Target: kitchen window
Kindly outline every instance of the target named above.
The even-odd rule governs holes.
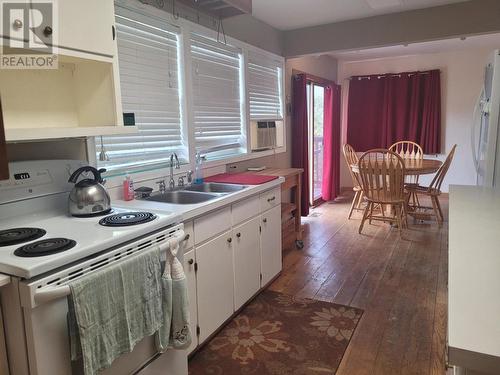
[[[192,103],[195,149],[209,160],[220,159],[246,153],[246,133],[244,123],[243,65],[242,50],[218,42],[196,33],[191,33],[192,94]]]
[[[278,120],[283,119],[282,86],[282,62],[255,51],[249,51],[248,56],[248,87],[250,118],[252,120]]]
[[[176,153],[181,161],[188,161],[188,146],[183,133],[183,117],[181,107],[181,96],[182,88],[180,76],[180,29],[170,25],[159,19],[117,6],[116,11],[116,24],[123,113],[134,113],[138,132],[126,135],[108,136],[96,139],[96,157],[99,167],[121,171],[152,167],[167,161],[172,153]],[[103,147],[109,160],[103,160]]]
[[[187,163],[196,152],[215,164],[255,157],[248,149],[249,121],[283,120],[283,59],[277,56],[228,37],[228,44],[217,41],[215,32],[182,19],[171,21],[167,13],[148,6],[137,8],[132,2],[115,5],[119,64],[123,112],[127,114],[134,114],[137,132],[132,134],[97,137],[90,147],[94,147],[97,166],[106,168],[111,172],[108,177],[130,172],[150,171],[167,166],[171,154],[175,152],[181,161]],[[278,144],[284,144],[284,123],[280,122],[279,138],[283,138]]]

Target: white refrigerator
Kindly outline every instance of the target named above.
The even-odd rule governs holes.
[[[499,130],[500,108],[500,50],[495,50],[491,57],[490,62],[486,65],[485,74],[484,85],[475,107],[471,138],[472,153],[477,175],[477,185],[500,188],[500,134]]]

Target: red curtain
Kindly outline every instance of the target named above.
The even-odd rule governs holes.
[[[302,216],[307,216],[309,213],[309,182],[308,128],[307,101],[307,87],[306,89],[307,80],[305,74],[298,74],[293,77],[292,106],[293,110],[292,123],[292,167],[297,168],[301,168],[305,171],[302,175],[301,211]]]
[[[349,86],[347,124],[347,142],[353,146],[357,151],[365,151],[372,148],[387,148],[394,143],[401,140],[414,141],[423,147],[424,153],[431,154],[441,153],[441,101],[440,70],[433,70],[424,72],[407,72],[403,73],[352,77]]]
[[[333,84],[325,87],[324,104],[324,129],[323,168],[322,193],[322,199],[326,201],[335,199],[340,193],[340,138],[341,134],[340,129],[340,111],[341,101],[340,86]]]

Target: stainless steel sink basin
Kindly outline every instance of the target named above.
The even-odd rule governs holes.
[[[204,202],[215,199],[222,195],[182,190],[175,191],[168,191],[164,193],[154,194],[144,200],[164,203],[179,204],[195,204]]]
[[[218,183],[204,183],[202,184],[192,185],[185,188],[185,191],[213,193],[231,193],[239,191],[248,187],[245,185],[230,184]]]

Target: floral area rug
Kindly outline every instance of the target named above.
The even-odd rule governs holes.
[[[252,302],[190,360],[189,367],[189,375],[235,375],[239,374],[274,375],[295,375],[334,374],[337,369],[362,314],[362,310],[345,306],[309,299],[303,299],[271,291],[265,291]]]

